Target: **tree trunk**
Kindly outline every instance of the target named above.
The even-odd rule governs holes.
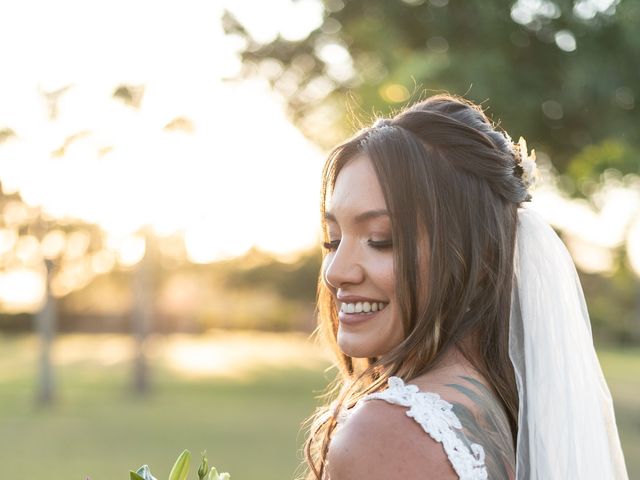
[[[133,288],[134,302],[132,316],[132,326],[136,349],[134,358],[133,387],[134,395],[146,395],[150,389],[149,368],[147,356],[148,339],[152,326],[154,311],[154,292],[153,271],[154,255],[151,234],[145,231],[145,242],[146,246],[144,256],[135,269],[133,277]]]
[[[51,406],[55,401],[55,378],[54,380],[51,352],[54,339],[57,321],[57,300],[51,293],[50,286],[50,282],[53,265],[51,261],[47,260],[45,262],[47,271],[46,286],[46,298],[43,307],[35,316],[36,329],[40,342],[40,353],[38,382],[36,398],[37,404],[43,406]]]

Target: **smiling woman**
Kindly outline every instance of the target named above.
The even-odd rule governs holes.
[[[524,141],[514,144],[506,133],[496,129],[479,107],[459,98],[441,94],[416,104],[389,120],[380,120],[334,149],[324,167],[321,211],[325,251],[318,289],[319,330],[336,355],[339,374],[328,394],[334,401],[315,412],[306,446],[309,480],[404,479],[626,478],[609,395],[594,352],[581,290],[572,288],[577,278],[566,251],[549,226],[522,205],[531,199],[527,189],[535,175],[533,155],[529,156]],[[589,411],[595,418],[593,430],[584,430],[578,413]],[[561,388],[564,393],[551,415],[546,405]],[[584,466],[584,452],[594,453],[589,466]],[[575,338],[583,342],[576,350]],[[539,247],[547,257],[536,254]]]
[[[352,357],[361,358],[379,356],[401,341],[403,336],[403,329],[396,311],[392,242],[391,222],[380,187],[370,160],[364,156],[360,156],[345,166],[336,182],[330,202],[330,210],[325,211],[329,240],[324,246],[328,251],[325,260],[324,278],[327,284],[338,292],[337,300],[341,305],[338,316],[340,320],[337,341],[342,351]],[[352,287],[340,288],[348,283]]]

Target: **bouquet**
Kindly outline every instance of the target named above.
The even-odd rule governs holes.
[[[191,455],[189,450],[184,450],[180,455],[174,464],[169,475],[169,480],[187,480],[190,467],[190,463]],[[202,460],[198,470],[198,474],[199,480],[230,480],[230,473],[218,473],[215,467],[209,468],[207,459],[204,451],[202,454]],[[148,465],[143,465],[136,471],[130,471],[130,480],[157,480],[151,473]]]

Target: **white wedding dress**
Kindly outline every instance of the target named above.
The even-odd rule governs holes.
[[[460,480],[484,480],[488,478],[487,469],[485,465],[485,452],[483,446],[469,441],[464,434],[463,427],[459,419],[453,411],[453,405],[443,399],[436,393],[420,391],[417,385],[405,384],[401,378],[392,376],[388,380],[388,388],[383,391],[370,394],[361,399],[350,409],[343,408],[337,418],[338,424],[343,424],[353,412],[368,400],[377,399],[383,400],[389,403],[408,407],[406,415],[415,420],[432,439],[441,444],[453,468]]]

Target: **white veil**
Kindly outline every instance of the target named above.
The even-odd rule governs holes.
[[[514,259],[516,283],[513,288],[509,347],[510,357],[515,369],[519,400],[516,479],[523,480],[578,479],[583,480],[628,480],[627,474],[614,416],[612,400],[594,349],[589,318],[581,286],[572,259],[561,240],[539,214],[529,208],[519,208],[516,250]]]

